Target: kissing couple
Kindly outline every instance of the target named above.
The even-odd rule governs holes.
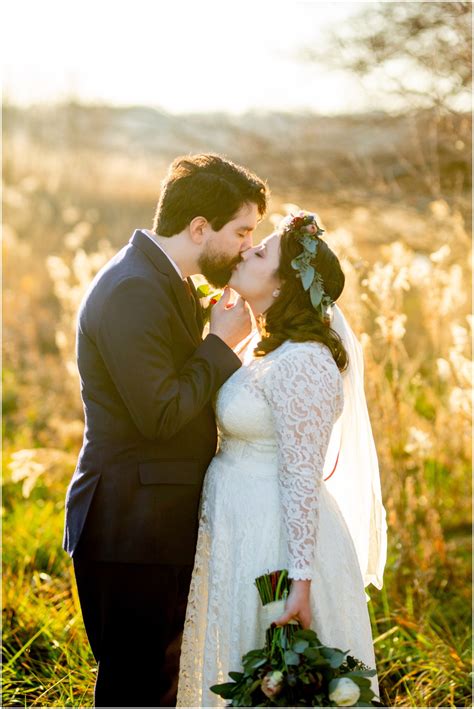
[[[227,681],[227,672],[239,669],[242,655],[264,644],[265,630],[255,578],[278,569],[287,569],[292,586],[283,611],[273,621],[280,626],[296,620],[305,628],[314,628],[323,643],[349,650],[371,668],[376,668],[365,587],[370,583],[381,589],[386,555],[386,527],[377,460],[364,392],[362,348],[337,304],[346,280],[338,258],[323,237],[316,216],[308,211],[290,215],[255,247],[252,234],[267,210],[268,192],[265,183],[249,170],[212,153],[177,157],[164,178],[152,229],[137,229],[129,241],[96,275],[82,301],[77,323],[77,356],[85,418],[84,442],[67,492],[64,548],[72,557],[84,624],[98,668],[95,686],[95,706],[224,706],[225,700],[210,691],[210,685]],[[211,310],[207,334],[203,338],[203,313],[192,276],[197,273],[225,292]],[[377,675],[371,679],[372,690],[378,695]]]

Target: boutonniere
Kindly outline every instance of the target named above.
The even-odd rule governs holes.
[[[219,300],[222,295],[222,290],[214,289],[207,283],[204,283],[196,288],[202,311],[203,321],[204,325],[209,321],[211,309]]]

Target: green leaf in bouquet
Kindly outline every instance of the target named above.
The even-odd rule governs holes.
[[[313,662],[314,661],[319,660],[325,665],[329,666],[329,662],[324,657],[321,653],[319,648],[310,646],[303,651],[303,655],[309,660]]]
[[[304,640],[315,643],[320,646],[321,644],[317,635],[316,632],[310,629],[300,629],[295,632],[294,637],[295,640],[299,639]]]
[[[233,697],[236,687],[236,683],[224,683],[210,686],[210,690],[216,694],[223,697],[224,699],[228,699]]]
[[[336,669],[342,665],[345,660],[348,651],[346,652],[341,651],[335,648],[323,647],[321,650],[322,655],[328,659],[331,667]]]
[[[363,701],[368,701],[375,697],[375,693],[373,692],[371,684],[367,687],[365,687],[360,690],[361,692],[360,699],[365,700]]]
[[[256,658],[266,658],[266,653],[261,649],[255,649],[246,653],[242,658],[242,660],[248,660]]]
[[[234,680],[235,682],[239,682],[244,676],[244,673],[231,671],[231,672],[228,673],[230,678]]]
[[[355,680],[355,678],[363,677],[361,678],[363,678],[375,676],[377,672],[376,671],[375,669],[370,669],[366,670],[353,670],[344,674],[344,677],[348,677]]]
[[[247,689],[247,691],[251,694],[260,686],[261,686],[261,678],[257,679],[252,682],[249,679],[249,686]]]
[[[287,650],[284,654],[285,663],[288,665],[297,665],[300,663],[300,659],[299,655],[295,652],[291,650]]]
[[[350,679],[361,688],[370,687],[371,685],[370,680],[362,676],[351,673],[344,673],[339,676]]]
[[[370,680],[362,677],[358,677],[354,678],[355,677],[350,677],[354,683],[355,683],[362,689],[367,689],[371,687],[371,685]],[[345,678],[348,675],[344,675]]]
[[[268,660],[267,654],[260,650],[256,650],[248,653],[242,658],[242,661],[245,673],[250,674],[255,669],[265,664]]]
[[[244,667],[246,673],[251,674],[253,670],[254,670],[262,666],[267,662],[266,658],[260,660],[256,659],[252,661],[247,662]]]
[[[307,640],[299,639],[292,643],[292,649],[297,653],[302,653],[308,646],[309,648],[309,643]]]
[[[359,701],[364,701],[371,702],[371,701],[375,696],[374,692],[370,688],[368,689],[366,688],[360,692]]]
[[[324,695],[320,693],[315,695],[312,702],[312,706],[327,706],[327,701]]]

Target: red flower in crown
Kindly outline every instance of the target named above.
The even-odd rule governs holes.
[[[302,211],[301,211],[296,215],[290,215],[285,218],[281,226],[286,231],[299,231],[301,235],[309,234],[312,235],[321,236],[325,231],[319,227],[314,214]]]
[[[288,215],[283,222],[283,226],[284,230],[289,231],[298,230],[305,226],[305,216],[300,216]]]

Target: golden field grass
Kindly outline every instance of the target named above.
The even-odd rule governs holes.
[[[346,287],[341,302],[364,346],[368,405],[379,456],[383,495],[389,526],[389,550],[383,591],[370,587],[370,609],[382,698],[385,706],[471,706],[471,534],[471,387],[470,242],[464,209],[439,193],[415,208],[412,198],[383,201],[380,195],[362,202],[333,192],[318,199],[308,189],[292,189],[272,196],[271,213],[283,213],[288,199],[320,214],[328,240],[341,259],[346,275]],[[4,201],[3,514],[3,706],[93,706],[94,665],[83,627],[70,561],[61,548],[65,491],[81,444],[82,412],[74,360],[74,322],[77,305],[94,272],[129,239],[132,229],[151,223],[165,162],[155,165],[131,156],[76,150],[49,150],[33,145],[6,145]],[[258,228],[257,240],[272,229],[270,215]]]

